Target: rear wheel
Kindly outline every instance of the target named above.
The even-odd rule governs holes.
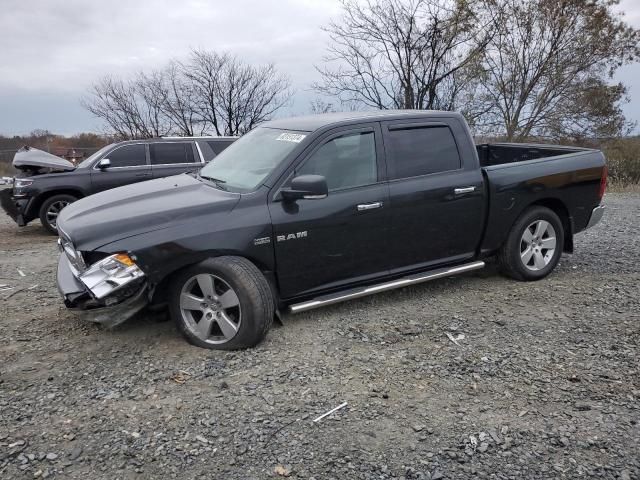
[[[72,195],[66,194],[59,194],[51,197],[44,201],[40,209],[39,216],[42,224],[46,230],[53,234],[57,235],[57,218],[63,208],[77,200],[77,198]]]
[[[525,211],[515,223],[498,255],[499,264],[503,273],[518,280],[529,281],[539,280],[545,277],[556,267],[562,253],[564,242],[564,232],[562,223],[556,213],[546,207],[536,206]]]
[[[173,280],[170,290],[169,308],[178,328],[191,344],[205,348],[231,350],[255,346],[264,338],[272,323],[274,314],[274,304],[269,286],[263,274],[249,261],[240,257],[217,257],[187,268],[179,273]]]

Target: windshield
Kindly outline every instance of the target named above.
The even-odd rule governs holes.
[[[113,145],[107,145],[96,152],[87,158],[77,165],[77,168],[84,168],[90,166],[91,163],[101,155],[110,147]]]
[[[200,176],[206,180],[210,180],[223,189],[242,192],[247,192],[255,190],[273,170],[306,136],[306,132],[294,132],[264,127],[260,127],[253,130],[236,141],[217,156],[200,171]]]

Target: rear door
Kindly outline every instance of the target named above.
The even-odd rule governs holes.
[[[390,270],[397,271],[425,268],[442,263],[458,262],[473,257],[481,237],[485,210],[482,174],[468,145],[456,143],[456,138],[468,138],[468,132],[454,119],[444,119],[440,121],[421,122],[393,121],[383,123],[384,143],[390,178],[391,223],[390,228]]]
[[[328,197],[319,199],[303,199],[287,203],[276,197],[269,205],[273,227],[278,279],[283,298],[290,297],[335,287],[358,280],[364,280],[385,272],[387,261],[389,198],[383,164],[381,136],[378,123],[366,126],[342,128],[328,133],[316,141],[311,150],[289,175],[283,186],[287,186],[294,176],[309,174],[321,175],[326,178],[329,190]]]
[[[143,143],[137,143],[135,144],[127,144],[118,146],[106,154],[103,158],[110,160],[110,167],[101,169],[98,166],[99,160],[93,166],[91,172],[91,181],[93,193],[132,183],[151,179],[151,168],[148,161],[148,157],[147,146]]]
[[[202,166],[199,155],[194,142],[181,141],[183,142],[155,142],[149,144],[151,165],[153,178],[160,178],[196,170]]]

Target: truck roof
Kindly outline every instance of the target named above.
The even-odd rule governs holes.
[[[285,118],[270,121],[263,124],[265,127],[312,132],[321,128],[343,124],[349,124],[360,120],[365,121],[397,120],[399,119],[441,117],[462,117],[458,112],[431,110],[375,110],[371,111],[338,112]]]

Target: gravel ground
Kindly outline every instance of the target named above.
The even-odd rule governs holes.
[[[15,288],[0,292],[0,478],[194,478],[257,479],[286,476],[305,479],[400,478],[410,479],[469,478],[640,478],[640,324],[640,194],[610,194],[604,223],[576,237],[576,254],[564,256],[556,272],[539,283],[520,283],[504,279],[491,267],[476,274],[441,280],[286,318],[283,326],[276,326],[258,348],[239,352],[213,352],[191,347],[161,315],[140,315],[112,331],[78,321],[62,307],[54,283],[56,243],[38,224],[19,229],[2,215],[0,221],[0,282]],[[348,406],[314,424],[313,418],[345,402]]]

